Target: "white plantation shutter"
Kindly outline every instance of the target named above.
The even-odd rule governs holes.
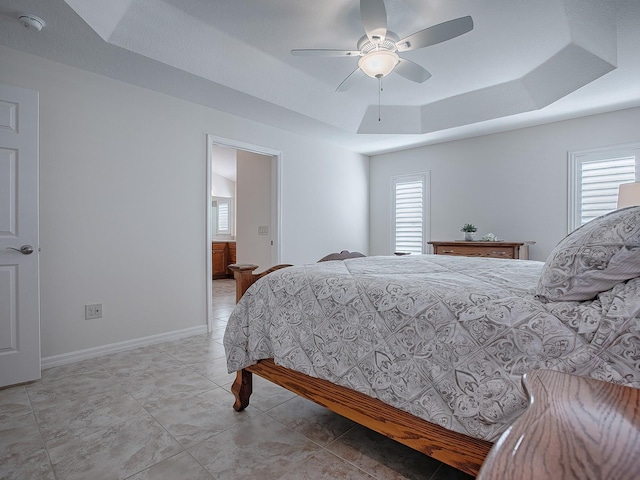
[[[393,218],[392,225],[392,252],[402,252],[418,254],[423,254],[426,236],[427,196],[427,187],[426,174],[409,176],[394,177],[392,187],[392,214]]]
[[[633,182],[637,181],[639,170],[638,165],[640,161],[640,145],[634,145],[627,148],[616,147],[612,149],[600,150],[570,154],[570,193],[569,232],[597,217],[617,209],[618,190],[620,184]]]
[[[583,162],[581,166],[581,175],[580,179],[581,193],[580,216],[580,225],[584,224],[593,219],[616,209],[619,185],[623,183],[635,182],[635,157],[624,157],[607,160]]]
[[[228,201],[218,201],[217,233],[222,234],[230,234],[230,210]]]

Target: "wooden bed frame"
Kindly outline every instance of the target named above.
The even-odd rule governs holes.
[[[276,365],[272,359],[267,359],[237,372],[237,377],[231,389],[236,399],[234,409],[239,412],[249,405],[249,398],[252,392],[252,374],[256,374],[263,378],[287,389],[355,422],[464,472],[476,476],[493,443],[449,430],[386,404],[379,400],[356,391]],[[274,271],[291,265],[279,265],[259,274],[252,274],[259,266],[235,264],[228,267],[233,272],[236,283],[236,302],[240,299],[246,290],[258,279]]]

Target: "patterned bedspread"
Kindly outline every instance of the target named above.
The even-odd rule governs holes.
[[[243,297],[230,317],[224,339],[229,373],[271,357],[277,364],[354,389],[449,429],[493,442],[527,406],[527,398],[521,387],[521,376],[528,370],[542,368],[552,369],[640,387],[640,278],[621,283],[591,301],[542,303],[533,296],[542,267],[542,262],[429,255],[395,257],[370,257],[291,267],[274,272],[254,284]]]

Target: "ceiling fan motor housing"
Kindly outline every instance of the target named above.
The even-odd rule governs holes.
[[[364,55],[376,49],[380,49],[392,51],[394,52],[397,51],[397,47],[396,43],[399,39],[398,35],[391,31],[387,31],[387,35],[382,39],[375,41],[380,37],[374,37],[374,41],[370,40],[367,35],[365,35],[359,39],[357,46],[358,50]]]

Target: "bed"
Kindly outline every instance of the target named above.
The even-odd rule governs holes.
[[[229,372],[238,371],[233,388],[236,411],[248,406],[253,372],[353,420],[472,475],[476,475],[493,442],[526,410],[528,402],[520,381],[524,372],[542,368],[576,374],[640,388],[640,206],[607,214],[578,229],[559,243],[546,262],[424,255],[395,257],[368,257],[297,266],[278,267],[254,276],[255,266],[233,266],[239,301],[229,320],[224,339]]]

